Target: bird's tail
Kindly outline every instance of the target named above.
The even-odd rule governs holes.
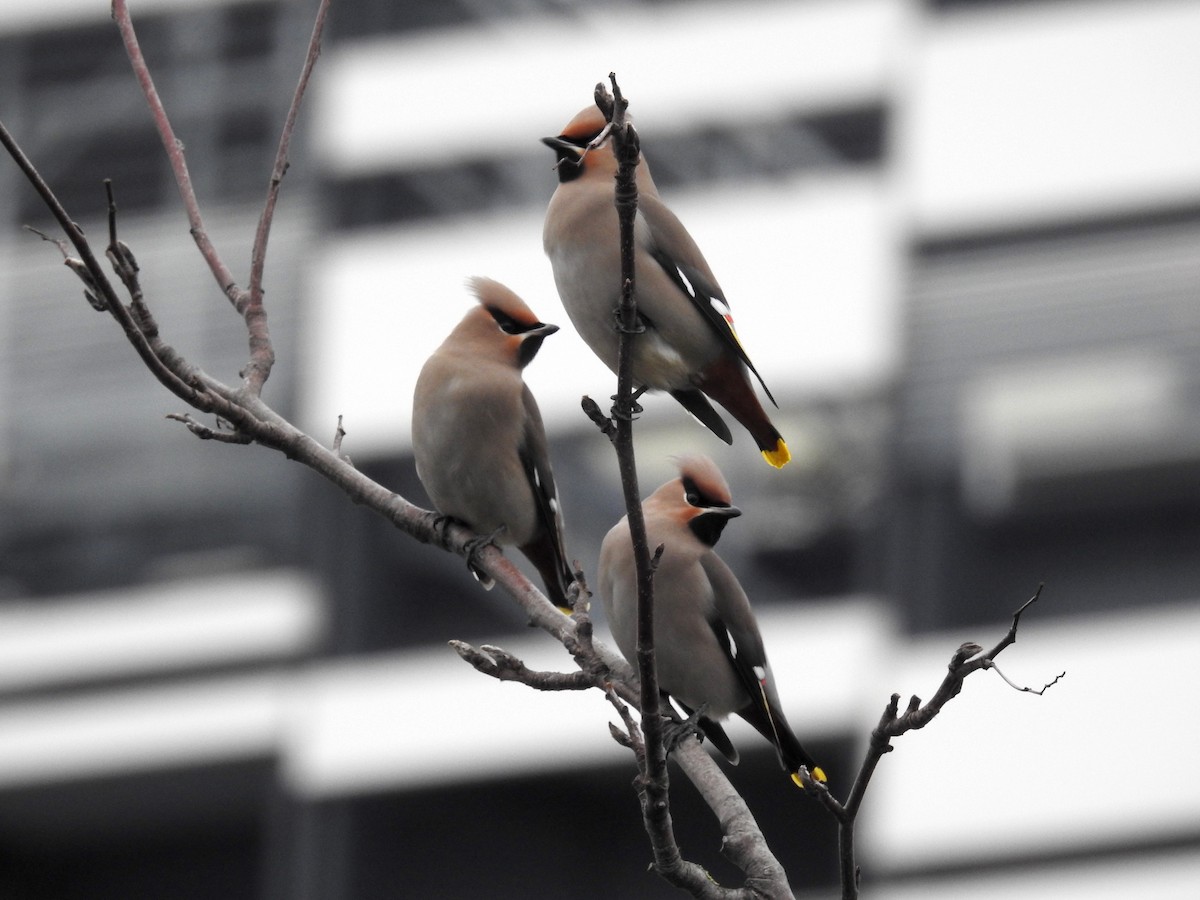
[[[826,774],[802,745],[780,710],[769,704],[772,712],[768,715],[759,704],[752,704],[740,712],[741,716],[775,746],[781,766],[787,771],[797,785],[803,787],[797,773],[801,766],[805,767],[814,779],[823,783],[827,781]]]
[[[574,575],[564,557],[557,542],[548,533],[544,532],[540,538],[519,548],[537,569],[544,583],[548,599],[565,614],[570,615],[572,608],[568,593],[570,586],[574,580]]]
[[[781,468],[792,458],[786,443],[767,415],[756,394],[743,364],[731,355],[722,358],[705,370],[699,385],[701,390],[727,410],[752,436],[765,460],[775,468]]]

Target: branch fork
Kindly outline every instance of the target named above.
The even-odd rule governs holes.
[[[814,791],[816,797],[837,821],[839,838],[839,865],[843,900],[858,900],[859,869],[855,861],[854,842],[855,822],[872,775],[883,756],[893,750],[891,739],[926,726],[941,711],[945,704],[961,692],[964,679],[973,672],[995,667],[994,657],[1015,642],[1021,615],[1040,598],[1042,588],[1040,584],[1034,595],[1015,611],[1009,630],[996,646],[981,655],[983,648],[974,642],[963,643],[952,655],[943,681],[928,702],[924,703],[915,695],[911,696],[902,714],[899,709],[901,695],[894,693],[870,736],[866,755],[845,803],[838,801],[826,786],[809,777],[804,777],[804,786]],[[1016,689],[1041,694],[1064,676],[1065,672],[1039,690],[1020,688]]]

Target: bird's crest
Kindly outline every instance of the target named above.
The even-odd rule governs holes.
[[[600,134],[607,124],[604,114],[593,104],[582,110],[571,119],[561,132],[560,137],[580,146],[585,146]]]
[[[480,306],[467,314],[461,326],[478,342],[475,346],[483,348],[494,357],[498,352],[502,358],[523,369],[537,354],[545,337],[558,331],[558,326],[542,323],[518,295],[502,284],[489,278],[476,276],[468,280],[468,287],[475,293]]]
[[[479,276],[475,276],[468,279],[467,283],[469,288],[475,295],[479,303],[487,309],[499,323],[502,318],[508,319],[517,326],[517,330],[524,330],[540,324],[539,319],[522,299],[506,286],[490,278]]]
[[[714,462],[707,456],[697,454],[678,457],[675,460],[679,468],[681,480],[688,495],[689,504],[700,507],[729,507],[732,502],[732,496],[726,480]],[[694,493],[695,500],[691,499]]]

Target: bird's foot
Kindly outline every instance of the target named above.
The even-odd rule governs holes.
[[[615,418],[620,418],[626,421],[632,421],[644,411],[642,406],[637,402],[648,389],[645,385],[634,390],[629,399],[628,408],[622,406],[619,395],[614,395],[610,398],[614,401],[612,413]]]
[[[699,724],[703,714],[703,709],[691,712],[686,719],[669,718],[663,725],[663,742],[665,751],[668,755],[672,753],[687,739],[694,736],[698,740],[702,741],[704,736]]]
[[[480,553],[488,546],[496,546],[496,540],[506,527],[502,525],[488,535],[480,535],[466,541],[464,545],[464,551],[468,567],[472,574],[485,590],[491,590],[494,585],[494,580],[478,566],[477,559]]]
[[[438,543],[445,549],[449,549],[448,542],[448,532],[451,525],[460,523],[448,516],[439,513],[435,513],[431,523],[432,529]]]
[[[632,327],[627,327],[624,322],[622,312],[619,306],[613,309],[614,327],[618,333],[622,333],[635,335],[644,333],[647,329],[646,319],[640,313]]]

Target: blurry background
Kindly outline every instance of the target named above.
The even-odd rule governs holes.
[[[266,295],[279,359],[265,397],[322,441],[342,414],[356,465],[421,504],[409,450],[410,392],[418,367],[470,305],[464,278],[488,274],[518,290],[544,320],[567,326],[540,243],[541,218],[556,181],[541,136],[557,134],[611,70],[619,74],[659,187],[699,241],[732,302],[742,338],[781,404],[775,417],[796,458],[780,473],[766,467],[742,432],[727,449],[662,398],[649,398],[637,435],[644,494],[671,475],[670,455],[696,449],[716,457],[745,512],[720,545],[756,603],[791,721],[843,794],[890,693],[930,695],[962,640],[994,645],[1040,581],[1047,587],[1000,664],[1021,685],[1068,676],[1040,699],[979,673],[930,728],[903,738],[878,769],[860,821],[864,885],[872,898],[1200,896],[1200,780],[1195,776],[1200,568],[1200,4],[1178,0],[579,3],[571,0],[338,0],[298,133],[270,245]],[[562,648],[527,627],[505,597],[480,591],[459,559],[411,541],[273,451],[201,443],[163,416],[182,409],[140,366],[114,324],[92,312],[54,249],[19,227],[53,223],[13,165],[0,161],[0,896],[8,898],[674,897],[651,875],[627,758],[605,734],[610,711],[598,696],[546,695],[479,677],[445,647],[449,638],[498,643],[543,667],[570,667]],[[114,179],[122,225],[167,340],[219,378],[233,380],[246,355],[243,329],[195,252],[171,177],[104,0],[8,0],[0,13],[0,115],[81,224],[103,245],[104,177]],[[271,159],[311,26],[313,0],[142,0],[132,5],[143,47],[187,155],[212,238],[243,284]],[[547,343],[527,375],[547,418],[572,551],[592,575],[600,538],[621,513],[612,450],[577,409],[583,392],[605,401],[614,381],[567,327]],[[764,741],[735,727],[744,762],[731,771],[803,897],[836,896],[833,824],[787,783]],[[713,819],[680,777],[675,810],[684,851],[728,880]]]

